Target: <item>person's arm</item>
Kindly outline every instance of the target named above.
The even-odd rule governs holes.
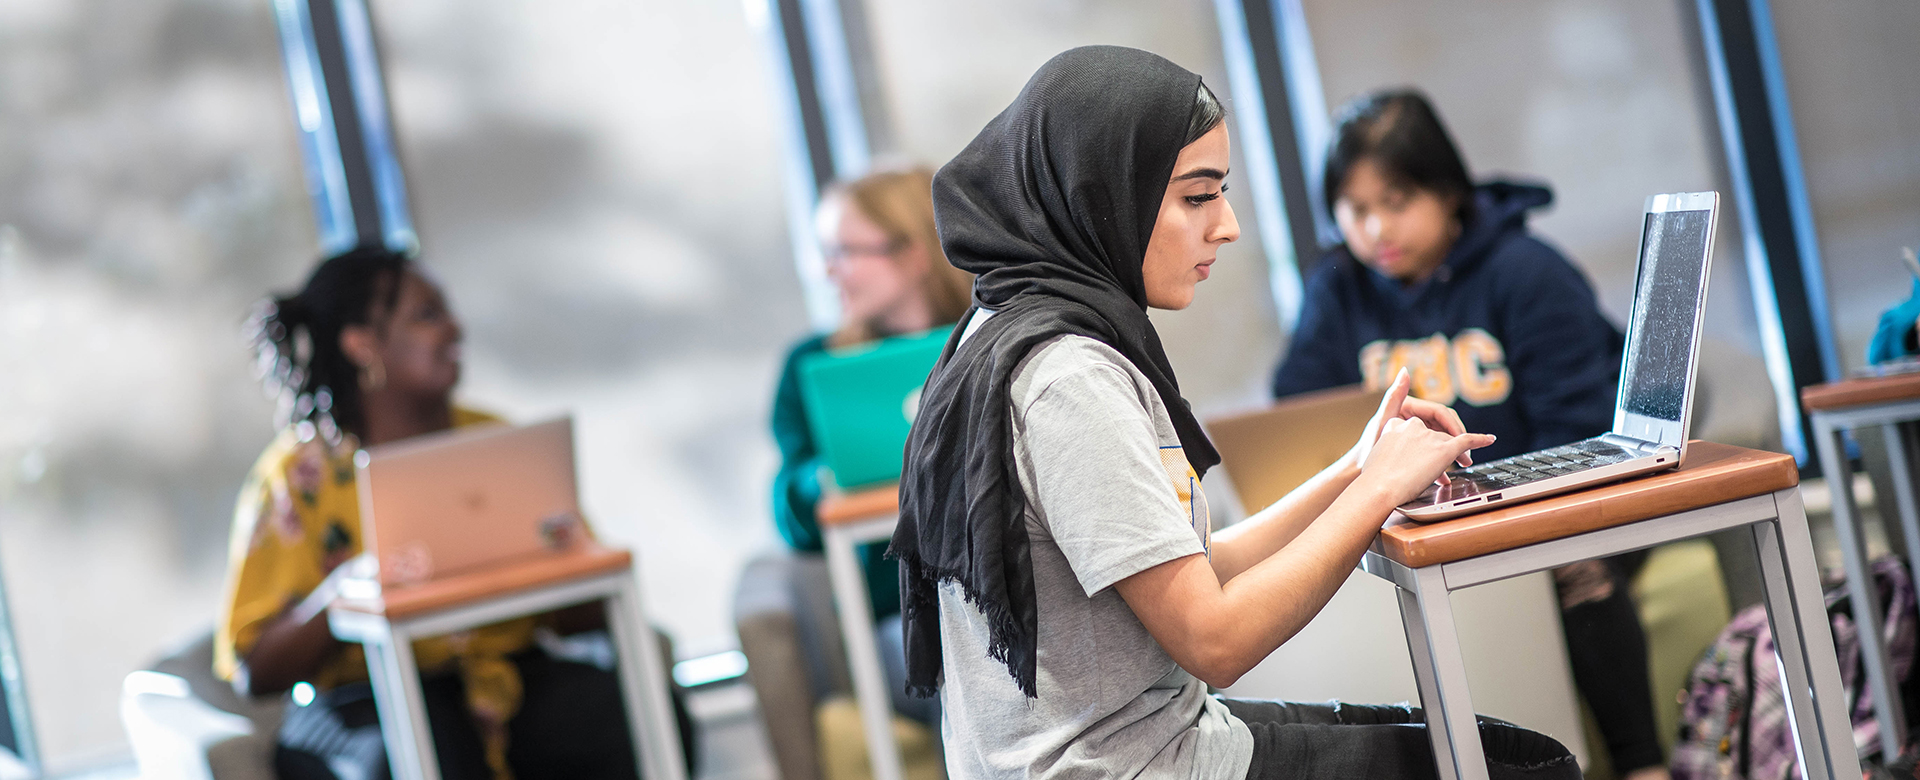
[[[810,342],[799,346],[790,353],[783,367],[771,414],[771,429],[781,455],[781,464],[772,483],[772,508],[776,529],[792,548],[804,551],[819,551],[823,547],[815,511],[821,492],[819,473],[821,463],[806,416],[799,380],[799,365],[803,356],[813,351]]]
[[[230,556],[225,599],[215,628],[214,672],[231,683],[240,696],[274,694],[314,675],[340,645],[331,636],[323,613],[332,600],[340,577],[331,576],[323,548],[339,542],[326,526],[354,496],[351,486],[334,490],[325,478],[333,470],[319,455],[317,442],[305,450],[282,437],[270,446],[253,468],[237,502],[229,548]]]
[[[1369,448],[1378,438],[1386,420],[1410,418],[1419,419],[1429,428],[1453,435],[1467,433],[1457,413],[1449,407],[1409,396],[1410,378],[1402,368],[1384,396],[1379,410],[1362,431],[1355,446],[1344,456],[1280,500],[1213,536],[1211,563],[1217,579],[1223,584],[1283,548],[1326,512],[1360,474],[1359,464],[1365,461]],[[1463,454],[1457,465],[1470,465],[1471,457]]]
[[[1275,553],[1293,541],[1315,521],[1324,515],[1361,473],[1350,451],[1339,460],[1271,505],[1214,534],[1212,540],[1211,567],[1218,582],[1224,584]]]
[[[232,680],[235,691],[243,696],[260,696],[282,692],[314,674],[342,643],[331,634],[325,611],[338,594],[338,581],[348,566],[341,566],[302,600],[291,605],[262,631],[244,657]]]
[[[1157,565],[1120,581],[1114,586],[1151,635],[1181,667],[1213,687],[1228,687],[1306,625],[1345,581],[1393,508],[1415,497],[1467,450],[1490,444],[1493,437],[1481,434],[1452,435],[1429,429],[1418,419],[1388,420],[1356,479],[1286,546],[1222,584],[1204,556],[1193,555]]]

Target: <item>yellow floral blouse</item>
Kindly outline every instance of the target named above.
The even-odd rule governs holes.
[[[214,671],[230,681],[265,629],[285,610],[309,595],[336,566],[362,553],[362,539],[353,455],[359,444],[351,435],[335,446],[291,428],[282,431],[259,457],[240,493],[231,534],[225,604],[216,629]],[[485,740],[489,763],[500,780],[512,778],[506,762],[506,725],[520,705],[522,690],[518,671],[507,656],[531,645],[538,618],[528,617],[413,643],[414,654],[423,673],[458,672],[465,684],[468,707]],[[367,679],[366,661],[361,646],[348,643],[326,661],[308,682],[322,689]],[[456,408],[452,417],[456,427],[501,421],[487,414]]]

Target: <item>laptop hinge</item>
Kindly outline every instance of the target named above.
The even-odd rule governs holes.
[[[1598,437],[1603,441],[1631,451],[1649,454],[1653,453],[1663,448],[1678,451],[1679,448],[1673,445],[1665,445],[1655,441],[1650,441],[1627,435],[1611,432]]]

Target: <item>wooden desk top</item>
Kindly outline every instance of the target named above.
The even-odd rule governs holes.
[[[1810,411],[1830,410],[1863,405],[1914,399],[1920,399],[1920,371],[1883,377],[1857,378],[1803,388],[1801,392],[1802,403]]]
[[[1776,491],[1798,484],[1798,471],[1791,456],[1696,440],[1690,442],[1684,467],[1451,520],[1419,523],[1397,514],[1377,537],[1372,550],[1411,569],[1455,561]]]
[[[540,558],[498,568],[433,580],[416,585],[386,588],[373,598],[341,598],[335,602],[336,608],[381,615],[390,620],[400,620],[431,612],[461,606],[514,592],[629,569],[632,561],[631,551],[592,546],[573,553]],[[379,586],[366,582],[365,589],[378,590]]]
[[[887,485],[850,493],[823,496],[816,508],[816,515],[821,526],[842,526],[899,513],[898,485]]]

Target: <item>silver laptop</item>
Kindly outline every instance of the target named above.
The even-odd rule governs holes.
[[[1678,467],[1685,457],[1709,268],[1718,208],[1717,192],[1659,194],[1647,198],[1636,284],[1611,432],[1590,439],[1447,472],[1448,481],[1436,484],[1399,510],[1415,520],[1441,520],[1481,511],[1492,507],[1548,496],[1631,476]]]

